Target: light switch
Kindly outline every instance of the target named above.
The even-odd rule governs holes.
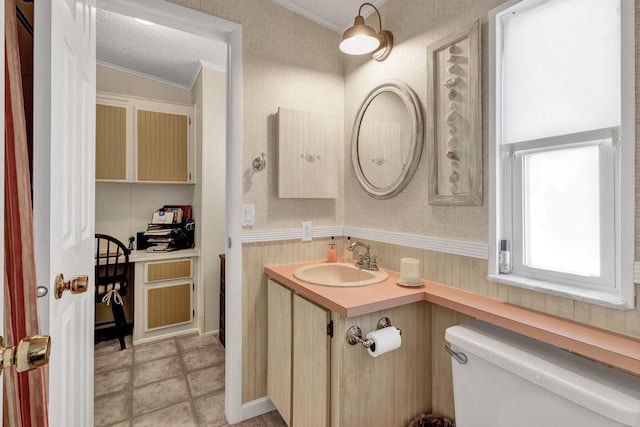
[[[246,204],[244,205],[243,206],[243,211],[242,226],[252,226],[254,225],[254,221],[255,205],[251,204]]]

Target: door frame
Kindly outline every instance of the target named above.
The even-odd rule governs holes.
[[[0,272],[2,272],[0,279],[0,304],[2,304],[0,311],[0,334],[4,335],[4,279],[5,275],[4,248],[5,236],[3,227],[0,231]],[[3,225],[5,220],[4,213],[4,166],[5,168],[4,154],[0,158],[0,185],[3,191],[3,196],[0,200],[0,217],[3,221]],[[0,10],[0,18],[3,25],[3,29],[0,36],[0,44],[1,42],[0,52],[3,58],[5,58],[5,33],[4,29],[5,15],[5,9],[3,6]],[[5,90],[5,66],[0,71],[0,91],[4,100]],[[4,391],[4,380],[5,376],[0,374],[0,402],[4,402],[3,389]],[[0,125],[4,130],[5,126],[5,112],[3,108],[0,117]],[[3,131],[0,144],[1,152],[4,153],[5,141],[5,133]],[[0,409],[0,414],[4,420],[4,415],[3,411],[4,405]]]
[[[176,29],[227,43],[227,132],[226,151],[227,155],[226,198],[227,204],[226,220],[227,236],[234,245],[227,245],[226,254],[226,314],[227,318],[225,330],[226,343],[225,372],[225,410],[228,423],[237,423],[251,416],[242,406],[242,258],[241,235],[242,171],[242,25],[165,1],[149,0],[97,0],[96,4],[97,8],[145,20]]]
[[[227,45],[227,157],[226,198],[227,202],[226,225],[229,243],[225,252],[227,261],[226,272],[226,299],[227,311],[225,373],[225,412],[229,423],[236,423],[253,415],[243,409],[242,400],[242,257],[241,234],[242,172],[242,26],[223,19],[164,1],[150,0],[97,0],[96,7],[110,11],[151,21],[166,26],[218,40],[225,41]],[[0,265],[4,272],[4,231],[0,229],[0,243],[2,243]],[[0,160],[0,183],[4,184],[4,161]],[[36,235],[36,257],[45,249],[39,244]],[[4,67],[0,72],[2,91],[4,95]],[[3,297],[4,275],[0,280],[0,297]],[[36,81],[49,73],[43,70],[41,74],[35,73]],[[0,215],[4,220],[4,197],[0,203],[1,210]],[[4,23],[4,8],[1,8],[0,17]],[[0,122],[4,126],[4,110]],[[41,52],[42,55],[50,55],[50,52]],[[46,25],[41,19],[38,24]],[[0,40],[4,42],[4,32]],[[0,315],[0,327],[3,321]],[[0,399],[3,391],[0,387]]]

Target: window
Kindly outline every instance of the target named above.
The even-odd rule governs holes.
[[[490,206],[489,279],[616,308],[634,308],[633,266],[634,258],[634,197],[635,93],[634,0],[523,0],[509,2],[490,12]],[[498,253],[500,240],[508,240],[511,251],[511,273],[498,273]]]

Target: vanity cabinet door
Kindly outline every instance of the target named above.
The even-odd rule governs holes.
[[[267,395],[285,421],[287,425],[291,426],[292,355],[292,292],[286,288],[268,279],[268,324],[267,341],[268,345],[267,352]]]
[[[330,320],[330,312],[310,302],[298,295],[293,295],[293,391],[292,427],[325,427],[329,425],[329,401],[330,381],[329,370],[330,338],[327,334],[327,325]]]
[[[274,281],[268,279],[268,307],[267,362],[267,394],[289,427],[327,427],[329,423],[330,338],[327,334],[327,325],[330,319],[330,312],[310,302]]]

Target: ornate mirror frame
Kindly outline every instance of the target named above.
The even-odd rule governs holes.
[[[424,129],[422,110],[418,99],[415,93],[406,83],[396,80],[391,80],[375,87],[366,97],[359,109],[354,122],[351,141],[351,160],[356,177],[361,187],[372,197],[378,199],[385,199],[390,198],[402,191],[411,180],[418,166],[423,148]],[[400,174],[391,184],[383,188],[373,186],[364,174],[360,163],[358,150],[360,127],[368,107],[377,96],[384,92],[389,92],[398,96],[405,106],[409,117],[411,132],[410,146],[406,161]]]

